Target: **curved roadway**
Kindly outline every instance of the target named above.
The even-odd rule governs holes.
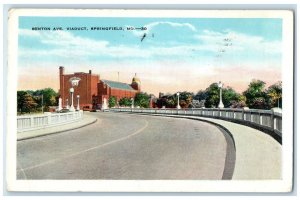
[[[205,122],[183,119],[154,116],[113,113],[84,113],[99,118],[97,122],[83,128],[56,134],[25,140],[17,142],[17,179],[104,179],[127,180],[148,180],[185,179],[210,180],[231,179],[234,167],[234,151],[232,145],[228,144],[228,136],[215,126]]]

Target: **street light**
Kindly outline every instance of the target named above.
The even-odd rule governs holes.
[[[75,110],[73,103],[73,100],[74,88],[70,88],[70,90],[69,90],[71,94],[71,105],[69,111],[74,112]]]
[[[66,102],[66,109],[69,109],[69,102],[67,97]]]
[[[180,94],[181,93],[177,92],[177,109],[181,109],[180,105],[179,104],[179,98]]]
[[[81,79],[77,77],[73,77],[69,79],[69,81],[71,84],[70,92],[71,94],[71,106],[69,110],[69,111],[74,112],[75,110],[74,106],[73,101],[74,87],[79,85],[79,82]]]
[[[79,111],[80,110],[79,101],[80,95],[77,95],[77,106],[76,110]]]
[[[219,81],[218,86],[220,89],[220,99],[219,103],[218,108],[224,108],[224,105],[222,101],[222,91],[223,83],[220,82],[222,81]]]

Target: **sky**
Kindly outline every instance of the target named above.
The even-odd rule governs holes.
[[[281,48],[282,38],[282,20],[274,18],[189,18],[113,18],[81,17],[19,17],[18,74],[18,90],[25,90],[29,89],[33,90],[50,87],[58,91],[59,87],[58,67],[64,65],[66,73],[85,72],[91,70],[95,74],[99,74],[101,79],[105,79],[129,83],[136,72],[142,83],[142,91],[156,95],[160,92],[167,93],[174,93],[178,91],[185,91],[196,92],[207,87],[214,82],[222,81],[225,86],[229,86],[240,92],[244,91],[252,79],[259,79],[264,81],[269,85],[281,80],[282,56]],[[120,30],[92,30],[94,27],[115,27]],[[126,30],[131,27],[138,28],[143,27],[147,30]],[[67,30],[78,26],[84,30]],[[32,30],[37,27],[51,30]],[[60,26],[61,30],[52,30]]]

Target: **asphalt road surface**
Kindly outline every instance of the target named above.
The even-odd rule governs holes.
[[[192,180],[211,180],[230,179],[234,169],[234,152],[232,145],[228,144],[228,136],[215,126],[205,122],[183,119],[153,116],[118,113],[84,113],[98,118],[96,123],[79,129],[21,141],[17,141],[17,179],[99,179],[122,180]]]

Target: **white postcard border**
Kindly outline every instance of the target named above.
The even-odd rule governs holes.
[[[65,9],[15,9],[10,11],[9,15],[8,52],[7,103],[7,131],[6,135],[7,143],[7,185],[9,191],[58,191],[69,192],[73,191],[98,192],[286,192],[290,191],[292,187],[293,165],[293,79],[293,15],[292,11],[264,10],[257,11],[251,10],[244,10],[240,11],[236,10],[145,10],[110,10],[88,9],[83,10]],[[16,107],[17,75],[18,74],[16,53],[18,52],[18,16],[76,16],[118,17],[168,17],[173,18],[188,17],[231,18],[283,18],[283,44],[282,48],[283,52],[282,66],[283,94],[283,115],[282,124],[283,133],[282,140],[283,162],[282,180],[245,181],[235,180],[226,181],[178,180],[169,181],[161,180],[146,181],[142,180],[129,181],[109,180],[100,180],[96,181],[86,180],[17,180],[16,177],[16,120],[16,115],[17,111]]]

